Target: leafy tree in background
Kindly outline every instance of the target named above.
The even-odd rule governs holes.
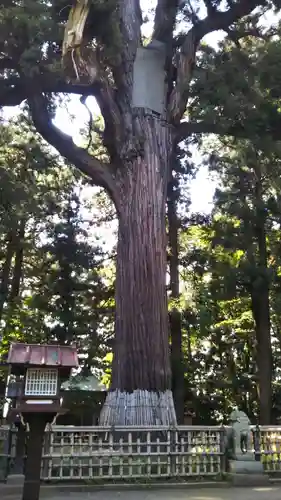
[[[196,216],[192,225],[187,228],[186,254],[183,261],[187,270],[185,280],[190,280],[194,296],[195,316],[193,321],[199,330],[197,334],[207,349],[205,367],[213,373],[205,376],[210,385],[207,392],[210,396],[215,387],[216,398],[221,385],[225,404],[229,398],[226,394],[231,387],[231,401],[253,416],[258,410],[260,423],[272,421],[272,415],[280,409],[278,382],[279,373],[278,334],[278,308],[280,291],[279,280],[279,247],[276,243],[280,237],[280,156],[276,155],[273,148],[266,154],[251,141],[223,139],[212,148],[208,160],[211,172],[216,172],[220,186],[216,191],[212,216],[206,220]],[[223,414],[227,413],[221,402],[220,410]],[[218,382],[219,375],[223,382]]]
[[[207,46],[203,47],[192,91],[193,98],[190,102],[190,115],[195,119],[204,119],[205,132],[212,131],[220,133],[231,130],[236,139],[222,138],[215,148],[209,146],[211,170],[215,171],[221,188],[215,197],[215,208],[211,221],[204,221],[200,216],[196,219],[203,227],[211,225],[207,241],[212,241],[212,245],[203,255],[201,247],[195,252],[194,259],[201,273],[210,272],[212,277],[210,284],[204,284],[203,288],[209,290],[203,310],[210,330],[219,324],[219,332],[229,324],[228,333],[231,345],[239,344],[249,356],[242,370],[244,380],[248,377],[247,387],[235,368],[233,372],[237,382],[237,397],[232,394],[232,401],[238,401],[250,414],[256,406],[254,401],[259,400],[259,422],[269,423],[274,415],[280,411],[280,391],[278,384],[278,334],[279,328],[276,322],[279,300],[279,260],[276,249],[280,226],[280,151],[279,134],[280,114],[278,86],[280,57],[279,27],[276,32],[277,37],[272,38],[272,30],[265,31],[261,37],[248,37],[242,40],[225,40],[216,51]],[[221,341],[212,339],[212,344],[220,347],[220,353],[225,351],[225,330]],[[234,368],[241,356],[237,351],[230,366]],[[243,389],[249,399],[243,402],[239,395],[243,395]],[[213,315],[211,304],[214,300],[217,317]],[[215,250],[212,263],[208,255]],[[238,136],[249,138],[245,141],[238,140]],[[218,354],[213,348],[211,358]],[[221,255],[215,269],[219,251]],[[243,320],[246,330],[239,324]],[[201,324],[200,314],[196,320]],[[237,119],[240,123],[237,129]]]
[[[223,213],[228,213],[234,220],[222,221],[222,228],[226,224],[232,225],[232,231],[222,233],[220,238],[220,220],[216,225],[216,243],[227,249],[232,249],[234,257],[237,261],[236,286],[234,290],[234,299],[237,292],[237,286],[250,296],[251,309],[255,325],[259,398],[261,422],[268,422],[271,418],[272,392],[271,388],[272,370],[272,358],[270,312],[270,292],[272,277],[272,273],[268,265],[268,238],[273,228],[270,207],[267,200],[272,198],[270,191],[271,185],[271,180],[269,175],[265,173],[270,161],[249,143],[236,144],[235,153],[226,150],[226,156],[217,160],[222,162],[221,167],[220,177],[224,190],[217,193],[216,207]]]
[[[42,279],[37,288],[37,293],[33,297],[33,305],[45,312],[50,324],[49,331],[50,338],[55,338],[60,344],[75,342],[80,354],[85,358],[85,365],[90,370],[94,357],[96,367],[98,358],[102,359],[107,351],[107,344],[99,330],[103,314],[107,314],[109,302],[112,298],[112,290],[102,281],[102,268],[105,255],[102,249],[90,242],[89,228],[86,228],[81,213],[81,202],[78,194],[71,192],[61,207],[59,222],[55,224],[51,221],[47,227],[46,234],[47,242],[41,249],[45,256],[41,272],[43,271]]]
[[[1,129],[0,161],[1,189],[1,221],[3,238],[1,247],[3,264],[2,268],[1,283],[0,317],[2,317],[4,305],[7,301],[15,303],[20,291],[24,258],[24,251],[27,246],[31,248],[38,233],[37,223],[42,217],[44,210],[49,213],[50,190],[55,188],[48,178],[48,174],[55,164],[55,157],[49,153],[43,145],[43,141],[39,141],[40,137],[35,138],[26,119],[23,117],[9,126],[2,124]],[[39,205],[38,201],[41,196],[45,196],[46,205]],[[44,187],[42,183],[44,176],[46,181]]]
[[[72,7],[65,1],[27,0],[5,4],[1,11],[1,38],[0,43],[2,76],[0,91],[2,105],[16,105],[27,99],[37,129],[47,141],[97,185],[103,187],[114,203],[119,221],[117,258],[115,338],[111,388],[100,421],[105,424],[132,424],[175,423],[176,419],[171,391],[171,377],[169,360],[167,306],[165,282],[166,268],[166,242],[165,209],[171,158],[177,141],[192,132],[190,124],[182,126],[181,120],[185,112],[198,49],[203,36],[220,29],[237,33],[240,19],[248,15],[257,7],[263,10],[280,4],[266,0],[241,0],[222,2],[204,1],[201,9],[197,2],[158,0],[155,12],[152,39],[155,49],[162,53],[165,70],[162,100],[164,108],[157,115],[144,104],[137,105],[133,97],[139,80],[134,62],[143,44],[141,35],[142,15],[139,0],[77,1]],[[94,157],[85,149],[80,149],[61,131],[56,129],[51,121],[53,109],[49,98],[57,92],[75,93],[96,96],[104,121],[104,129],[101,133],[105,154]],[[145,84],[147,96],[152,85]],[[62,54],[64,72],[60,69]],[[176,34],[179,23],[182,33]]]
[[[216,217],[203,221],[202,217],[194,217],[192,223],[182,235],[181,260],[185,267],[184,280],[189,291],[186,301],[186,310],[183,323],[185,343],[184,348],[188,362],[186,373],[186,382],[188,397],[195,411],[195,422],[199,423],[218,422],[228,418],[230,411],[237,406],[245,411],[254,422],[257,417],[257,396],[254,323],[251,310],[250,298],[237,287],[237,262],[234,245],[225,249],[222,245],[214,244],[214,229],[217,225]],[[231,221],[227,226],[231,229]],[[224,221],[228,220],[225,214]]]
[[[12,124],[2,123],[0,153],[1,199],[0,203],[2,236],[0,260],[1,314],[1,358],[5,356],[10,341],[17,340],[27,342],[52,342],[69,343],[74,341],[77,345],[83,371],[102,368],[102,361],[109,348],[109,342],[112,336],[112,328],[113,290],[103,278],[103,274],[111,258],[110,254],[104,252],[92,229],[93,220],[87,222],[89,206],[93,209],[95,198],[85,203],[79,195],[82,187],[80,174],[75,172],[50,151],[44,142],[35,134],[25,116],[21,116]]]

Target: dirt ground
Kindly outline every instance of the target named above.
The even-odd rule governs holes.
[[[157,490],[153,489],[143,489],[138,491],[130,490],[126,491],[122,490],[117,490],[91,491],[85,492],[73,491],[61,492],[51,489],[43,488],[40,496],[40,500],[46,499],[59,500],[148,500],[239,500],[281,500],[281,487],[272,486],[267,487],[251,488],[197,488],[194,490],[189,488],[175,489],[170,488],[165,490],[161,489]],[[8,494],[0,488],[0,494],[1,500],[21,500],[21,495],[11,492]]]

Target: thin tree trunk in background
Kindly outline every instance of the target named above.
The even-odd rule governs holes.
[[[181,314],[177,307],[173,307],[170,313],[171,345],[172,388],[178,424],[183,424],[184,418],[184,394],[185,390],[184,383],[184,369],[182,347],[182,329]],[[168,213],[169,254],[170,282],[171,300],[177,301],[180,295],[179,288],[179,267],[178,244],[178,228],[177,205],[176,193],[173,188],[173,180],[168,183],[168,197],[167,201]]]
[[[20,293],[20,287],[22,278],[23,270],[24,244],[25,228],[26,220],[22,218],[18,224],[18,228],[13,238],[13,250],[14,264],[11,270],[12,263],[10,267],[11,281],[10,289],[7,294],[7,303],[12,313],[14,304]],[[6,334],[9,328],[10,324],[10,319],[8,314],[4,331],[4,335]]]
[[[262,425],[266,425],[271,423],[272,400],[272,356],[269,295],[269,284],[267,254],[266,231],[266,213],[263,198],[263,191],[261,169],[257,159],[256,163],[251,165],[254,173],[253,186],[254,191],[255,217],[255,223],[249,218],[249,214],[245,211],[244,224],[244,229],[252,238],[252,243],[246,250],[249,263],[251,267],[255,272],[255,276],[250,275],[250,284],[249,288],[251,300],[251,306],[253,317],[255,324],[256,350],[257,378],[257,388],[259,412],[258,422]],[[241,182],[241,191],[242,201],[245,207],[247,207],[247,201],[243,187],[243,179]]]
[[[262,187],[261,174],[258,164],[255,168],[256,182],[255,190],[256,200],[256,221],[255,229],[258,247],[258,274],[256,279],[253,284],[251,296],[253,316],[255,321],[256,328],[258,380],[259,398],[259,423],[262,425],[267,425],[271,423],[272,400],[272,354],[270,321],[269,283],[267,274],[268,270],[267,255],[266,231],[265,227],[266,217],[262,194]]]
[[[14,232],[10,231],[7,236],[7,242],[5,260],[3,264],[1,276],[0,293],[0,320],[1,320],[3,312],[4,305],[8,297],[9,283],[9,278],[11,270],[12,260],[14,253]]]
[[[20,291],[20,286],[22,278],[23,268],[24,247],[25,227],[26,221],[22,218],[20,221],[15,243],[15,261],[13,270],[13,274],[9,299],[11,302],[16,299],[19,295]]]
[[[124,167],[125,176],[119,178],[120,199],[115,299],[116,301],[115,335],[114,355],[112,369],[112,383],[100,416],[100,425],[172,425],[177,424],[171,388],[171,380],[166,282],[166,269],[167,261],[166,252],[167,242],[165,218],[167,189],[167,181],[172,143],[171,129],[155,117],[139,115],[138,120],[138,130],[142,130],[144,137],[144,147],[143,156],[138,156]]]
[[[272,353],[270,331],[269,295],[269,291],[264,282],[264,289],[257,290],[252,293],[252,306],[253,314],[256,326],[256,337],[257,341],[256,346],[257,356],[258,378],[259,408],[259,423],[262,425],[269,425],[271,422],[272,400]]]

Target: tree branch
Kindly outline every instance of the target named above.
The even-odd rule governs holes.
[[[140,30],[142,22],[142,14],[139,0],[119,0],[120,22],[120,26],[123,39],[123,46],[122,50],[123,54],[121,54],[124,63],[124,55],[127,59],[129,53],[132,57],[131,61],[133,60],[141,38],[141,32]],[[126,63],[131,63],[128,59]]]
[[[87,96],[81,96],[80,99],[81,104],[84,105],[88,112],[89,116],[88,136],[88,143],[86,148],[88,151],[92,144],[93,136],[93,132],[95,132],[99,137],[99,138],[103,139],[103,131],[94,125],[93,116],[93,115],[90,109],[87,105],[86,98],[87,100]]]
[[[242,125],[229,125],[229,127],[215,123],[199,122],[191,122],[183,121],[178,125],[177,129],[176,140],[178,143],[186,139],[194,134],[206,134],[227,135],[236,137],[241,138],[247,138],[248,135],[245,129]]]
[[[189,85],[192,75],[195,62],[197,48],[200,41],[204,36],[214,31],[221,30],[225,30],[236,22],[241,18],[251,13],[257,6],[261,6],[265,4],[265,0],[261,2],[257,0],[238,0],[238,2],[232,5],[228,10],[223,12],[217,11],[209,15],[204,19],[196,24],[190,29],[185,38],[182,46],[177,66],[177,80],[170,99],[169,107],[170,117],[174,123],[178,123],[185,112],[189,91]]]
[[[15,106],[21,104],[24,100],[28,98],[28,90],[31,85],[35,96],[45,93],[65,93],[82,95],[83,97],[94,96],[97,101],[104,119],[105,125],[105,129],[103,133],[103,138],[104,144],[108,149],[111,158],[116,158],[116,145],[120,138],[120,113],[114,99],[114,91],[108,84],[105,78],[101,78],[88,85],[66,82],[61,75],[49,72],[33,76],[32,84],[28,84],[25,77],[13,76],[9,78],[0,79],[0,107],[5,106]]]
[[[66,83],[60,75],[59,77],[55,74],[49,73],[45,75],[39,75],[35,77],[32,82],[33,95],[37,96],[43,93],[65,93],[82,95],[83,99],[89,96],[94,96],[98,102],[105,124],[105,129],[102,133],[103,142],[109,153],[112,159],[117,157],[116,150],[121,130],[120,123],[121,120],[119,111],[114,100],[113,91],[109,86],[105,79],[96,81],[89,85]],[[3,106],[13,106],[20,105],[24,100],[28,98],[28,88],[24,76],[20,77],[14,76],[9,78],[0,80],[0,108]]]
[[[178,125],[175,139],[177,143],[182,141],[194,134],[213,134],[221,136],[227,135],[242,139],[248,139],[256,137],[256,138],[266,136],[270,137],[274,141],[279,141],[280,139],[281,117],[274,115],[271,120],[266,123],[266,128],[262,123],[261,127],[257,125],[256,129],[249,125],[248,127],[241,124],[225,124],[205,122],[193,122],[183,121]]]
[[[262,33],[261,29],[257,27],[252,27],[254,28],[244,29],[226,29],[226,32],[230,40],[239,48],[241,48],[240,45],[240,39],[248,37],[254,37],[265,41],[269,41],[276,33],[272,32],[266,33]]]
[[[191,1],[192,0],[187,0],[186,3],[188,4],[189,14],[188,12],[188,17],[192,22],[194,24],[198,23],[201,20],[196,12],[195,8],[192,6]]]
[[[140,0],[118,0],[119,2],[120,30],[122,38],[122,45],[120,49],[120,65],[114,68],[113,67],[113,72],[116,84],[119,89],[122,87],[124,92],[130,95],[133,84],[133,67],[137,49],[141,40],[141,34],[142,14],[140,6]]]
[[[156,7],[154,23],[153,39],[160,41],[164,43],[169,43],[172,39],[175,22],[178,8],[179,4],[179,0],[158,0],[157,7]]]
[[[112,165],[104,163],[92,156],[84,149],[76,146],[71,138],[64,133],[52,123],[47,107],[47,100],[42,94],[34,95],[28,97],[28,102],[36,129],[49,144],[56,148],[58,152],[80,170],[85,175],[92,180],[93,184],[104,188],[116,205],[117,199],[114,178],[114,169]]]
[[[212,1],[213,0],[203,0],[206,8],[207,10],[207,12],[208,16],[213,14],[213,13],[217,11],[216,7],[213,6]]]
[[[100,83],[96,82],[91,85],[86,85],[66,83],[62,77],[51,73],[35,76],[32,85],[35,96],[36,95],[42,92],[47,93],[69,93],[85,95],[91,95],[95,96],[100,90]],[[9,78],[0,78],[0,107],[5,106],[13,106],[20,105],[28,96],[27,86],[22,78],[14,76]]]
[[[118,29],[120,29],[121,41],[118,53],[117,63],[111,65],[115,88],[111,96],[111,115],[113,110],[116,125],[115,129],[118,133],[118,122],[119,126],[118,143],[119,141],[118,156],[120,156],[120,151],[123,151],[121,157],[124,156],[127,147],[133,143],[134,136],[132,111],[131,106],[131,99],[133,88],[133,79],[134,63],[136,56],[137,50],[141,43],[141,34],[142,14],[140,6],[140,0],[116,0],[118,4]],[[107,97],[107,89],[104,87],[104,92],[100,94],[100,99],[99,103],[107,126],[105,132],[106,145],[113,156],[117,153],[112,146],[111,134],[112,120],[105,118],[110,118],[109,100]]]
[[[114,162],[118,157],[118,144],[120,144],[121,138],[121,129],[120,124],[122,119],[119,108],[116,103],[114,97],[114,92],[113,88],[109,84],[105,77],[100,83],[100,86],[98,90],[95,95],[97,101],[103,117],[105,125],[105,128],[103,134],[103,143],[105,147],[106,147],[111,158]]]

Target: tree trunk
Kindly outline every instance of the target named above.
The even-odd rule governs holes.
[[[255,230],[258,248],[258,263],[257,268],[258,272],[257,277],[253,284],[251,296],[253,316],[255,321],[256,329],[258,380],[259,402],[259,424],[268,426],[271,422],[272,400],[272,357],[271,334],[270,316],[269,283],[267,256],[266,229],[266,213],[263,199],[261,173],[258,163],[255,167],[256,184],[255,189],[256,219]]]
[[[270,328],[269,301],[267,286],[265,282],[263,285],[265,288],[258,290],[252,298],[253,315],[255,320],[256,328],[256,336],[257,342],[256,346],[257,354],[258,382],[259,404],[259,423],[262,425],[267,425],[271,424],[272,398],[272,354]]]
[[[172,387],[178,424],[183,424],[184,418],[184,370],[182,348],[182,330],[181,313],[176,306],[171,309],[170,316],[171,342]],[[178,220],[176,208],[177,206],[176,194],[173,188],[173,180],[168,184],[168,202],[167,200],[168,212],[169,240],[169,253],[170,281],[171,299],[175,301],[179,299],[179,277],[178,236]]]
[[[166,285],[166,249],[167,243],[165,217],[166,199],[170,157],[172,150],[172,131],[165,123],[152,116],[139,116],[135,123],[137,130],[142,130],[143,144],[143,153],[125,164],[118,174],[120,190],[119,223],[115,296],[116,304],[115,339],[112,372],[112,384],[100,416],[100,425],[174,425],[176,421],[171,385],[170,357],[168,339],[168,319]]]
[[[11,269],[12,261],[15,249],[14,242],[14,232],[12,229],[7,236],[7,242],[5,258],[2,269],[1,277],[0,292],[0,321],[1,321],[4,305],[8,297],[9,283],[9,278]]]
[[[15,260],[12,279],[11,288],[9,299],[12,303],[19,295],[23,271],[24,243],[25,231],[26,220],[22,218],[19,223],[19,225],[15,243]]]

